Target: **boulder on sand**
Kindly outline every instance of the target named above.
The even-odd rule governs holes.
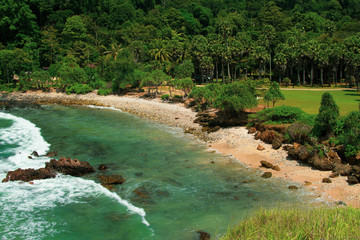
[[[36,170],[34,169],[22,169],[20,168],[14,171],[9,171],[6,176],[7,177],[2,180],[2,182],[15,181],[19,181],[30,182],[34,180],[53,178],[57,175],[57,174],[50,169],[42,168]]]

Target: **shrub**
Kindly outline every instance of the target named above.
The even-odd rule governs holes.
[[[175,77],[178,78],[190,78],[194,72],[194,66],[192,62],[188,60],[186,61],[185,61],[179,65],[175,67],[174,71],[175,73]]]
[[[335,101],[330,93],[327,92],[322,95],[321,104],[321,105],[319,109],[319,113],[316,118],[314,127],[313,131],[315,136],[320,137],[327,137],[331,134],[332,134],[337,123],[337,120],[340,114],[339,113],[339,109]]]
[[[106,84],[106,82],[101,80],[97,80],[92,82],[89,84],[93,89],[98,89],[103,88]]]
[[[300,122],[312,126],[314,117],[313,116],[306,113],[302,110],[300,108],[289,106],[284,105],[282,106],[281,106],[269,109],[265,109],[255,114],[250,115],[250,121],[254,121],[259,123],[272,124],[289,124],[297,122]]]
[[[264,97],[264,100],[267,104],[269,108],[269,103],[272,102],[273,107],[276,105],[274,104],[280,100],[284,100],[285,98],[281,91],[280,90],[278,83],[274,82],[272,82],[270,86],[270,87],[266,93]]]
[[[105,96],[111,94],[112,91],[110,90],[112,89],[100,88],[97,92],[98,95]]]
[[[222,110],[226,113],[232,115],[237,112],[243,112],[247,108],[255,107],[257,104],[256,97],[249,91],[247,87],[239,83],[231,83],[233,84],[222,85],[214,101],[214,107],[218,108]]]
[[[286,129],[286,132],[292,142],[296,142],[301,144],[305,144],[308,140],[309,139],[309,135],[312,129],[309,125],[297,122],[293,124]]]
[[[284,78],[283,80],[283,84],[287,87],[291,85],[291,80],[288,78]]]
[[[77,94],[85,94],[89,92],[92,92],[93,90],[90,86],[86,84],[82,84],[78,83],[79,84],[76,84],[70,87],[67,87],[65,91],[67,95],[68,94],[74,93]]]
[[[163,94],[161,97],[162,100],[164,101],[168,101],[170,97],[170,95],[168,94]]]
[[[346,157],[348,157],[355,156],[360,150],[360,112],[358,111],[353,111],[338,120],[337,123],[334,133],[337,135],[336,143],[339,144],[343,145],[345,148],[345,153]]]

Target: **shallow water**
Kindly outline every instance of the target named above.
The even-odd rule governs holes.
[[[105,164],[110,168],[103,172],[99,171],[81,178],[62,176],[52,179],[34,181],[33,185],[26,183],[13,182],[0,184],[0,231],[3,239],[178,239],[195,239],[197,229],[208,232],[213,236],[219,236],[225,232],[229,224],[233,224],[248,215],[259,206],[270,206],[308,201],[306,193],[301,191],[295,192],[288,190],[289,183],[278,179],[262,179],[259,172],[248,169],[231,158],[219,154],[207,152],[202,144],[183,134],[181,130],[167,127],[138,118],[129,114],[107,109],[95,109],[87,107],[68,107],[53,105],[39,108],[17,109],[0,112],[0,179],[5,178],[7,171],[19,168],[41,168],[49,158],[43,157],[27,159],[33,150],[43,155],[50,150],[58,151],[59,155],[87,161],[96,168],[101,164]],[[97,178],[98,174],[121,174],[127,181],[110,191],[101,186]],[[140,189],[142,197],[134,193],[134,189]]]

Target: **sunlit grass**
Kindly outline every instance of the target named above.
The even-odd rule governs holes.
[[[313,114],[317,114],[320,106],[321,98],[322,94],[326,92],[326,91],[296,90],[282,90],[285,96],[285,100],[283,100],[276,104],[276,106],[282,105],[286,105],[298,107],[308,113]],[[350,90],[348,91],[329,91],[334,98],[336,102],[340,109],[340,114],[344,115],[351,111],[359,110],[360,97],[360,93],[359,93],[354,90]]]
[[[283,209],[279,208],[267,210],[262,208],[252,217],[239,223],[238,225],[230,228],[226,234],[221,240],[252,239],[333,239],[339,239],[343,240],[350,239],[360,239],[360,210],[351,207],[343,208],[315,208],[305,209],[297,207]]]

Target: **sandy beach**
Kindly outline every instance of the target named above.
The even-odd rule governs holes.
[[[321,200],[325,200],[330,203],[344,203],[347,205],[360,208],[360,184],[356,185],[349,185],[346,181],[347,178],[342,176],[332,179],[332,183],[323,183],[321,179],[329,177],[332,171],[320,171],[304,165],[294,160],[288,160],[286,151],[282,149],[276,150],[272,149],[271,145],[263,143],[259,140],[255,140],[253,134],[248,134],[246,127],[233,127],[225,128],[213,133],[202,133],[200,125],[193,123],[196,118],[196,113],[181,103],[164,103],[158,99],[143,99],[136,96],[99,96],[95,93],[91,93],[84,95],[67,95],[63,93],[56,93],[54,92],[46,93],[40,92],[14,93],[9,94],[1,93],[0,101],[12,100],[42,104],[91,105],[109,107],[113,107],[135,115],[171,126],[186,129],[192,128],[195,136],[205,141],[209,148],[224,154],[232,156],[241,162],[252,168],[259,169],[272,172],[273,176],[293,181],[300,189],[305,189],[312,192],[314,198]],[[259,161],[265,160],[280,167],[280,171],[262,168]],[[256,150],[259,144],[265,147],[264,151]]]

